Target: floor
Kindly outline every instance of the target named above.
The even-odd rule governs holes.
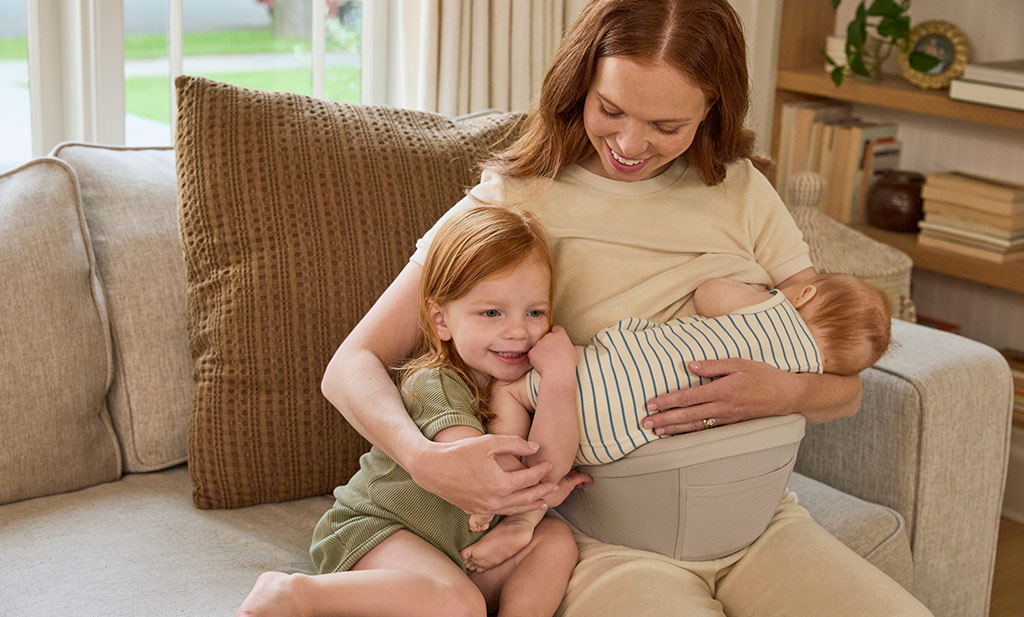
[[[1021,617],[1024,613],[1024,561],[1024,525],[1003,517],[1001,521],[997,549],[990,617]]]

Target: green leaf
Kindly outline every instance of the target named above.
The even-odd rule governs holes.
[[[912,51],[909,55],[909,64],[914,70],[922,72],[927,72],[936,67],[940,64],[940,59],[924,52],[916,51]]]
[[[870,73],[865,64],[863,54],[857,53],[849,58],[849,68],[854,73],[866,77],[870,77]]]
[[[862,49],[867,39],[867,28],[866,15],[857,14],[859,15],[849,23],[847,30],[847,44],[848,48],[851,46],[857,49]]]
[[[878,23],[877,30],[880,36],[888,38],[895,42],[900,39],[906,38],[909,33],[910,21],[909,17],[885,17]]]
[[[831,71],[831,78],[836,87],[839,87],[842,83],[844,76],[844,71],[842,67],[837,67]]]
[[[874,0],[867,12],[871,16],[892,17],[896,17],[900,15],[902,11],[901,7],[893,0]]]
[[[828,53],[823,50],[818,50],[823,57],[827,63],[834,67],[839,67],[840,65],[828,55]]]

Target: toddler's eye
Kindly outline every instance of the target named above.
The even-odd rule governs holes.
[[[496,317],[500,314],[498,310],[494,309],[489,309],[491,310],[487,310],[482,313],[485,317]]]
[[[527,315],[532,318],[538,318],[543,316],[544,314],[545,313],[541,310],[531,310],[527,312]]]

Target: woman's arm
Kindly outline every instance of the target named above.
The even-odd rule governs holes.
[[[710,383],[673,392],[648,400],[648,411],[657,411],[644,420],[645,426],[660,434],[673,434],[694,431],[704,427],[703,420],[714,417],[716,424],[726,424],[759,417],[801,412],[811,424],[854,415],[860,407],[862,388],[860,376],[840,376],[828,374],[790,373],[764,363],[741,359],[724,359],[688,363],[688,368],[697,376],[715,379]],[[813,269],[807,268],[780,282],[778,286],[798,282],[814,276]]]
[[[418,289],[422,268],[418,264],[409,263],[339,347],[327,367],[322,383],[322,392],[353,427],[407,470],[421,487],[469,512],[510,514],[543,507],[542,497],[555,488],[553,483],[538,484],[550,467],[549,462],[516,472],[505,472],[494,460],[501,453],[525,457],[538,449],[518,436],[490,435],[448,443],[437,443],[426,439],[409,417],[399,394],[386,369],[410,355],[418,336]]]

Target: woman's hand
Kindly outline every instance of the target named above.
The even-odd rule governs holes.
[[[705,419],[714,419],[714,425],[728,424],[754,418],[798,412],[804,414],[809,422],[820,422],[856,414],[862,393],[859,376],[845,377],[809,373],[799,374],[786,372],[764,363],[743,359],[724,359],[688,363],[688,368],[696,375],[715,380],[703,385],[668,393],[648,400],[648,409],[652,414],[643,421],[645,427],[666,435],[689,432],[706,428]]]
[[[505,435],[483,435],[447,443],[425,442],[426,447],[416,455],[414,463],[407,468],[417,485],[469,513],[510,515],[545,507],[544,497],[557,488],[555,482],[540,483],[551,468],[551,463],[545,462],[517,471],[504,471],[496,460],[497,455],[507,454],[523,458],[538,451],[538,444],[529,442],[517,436]]]

